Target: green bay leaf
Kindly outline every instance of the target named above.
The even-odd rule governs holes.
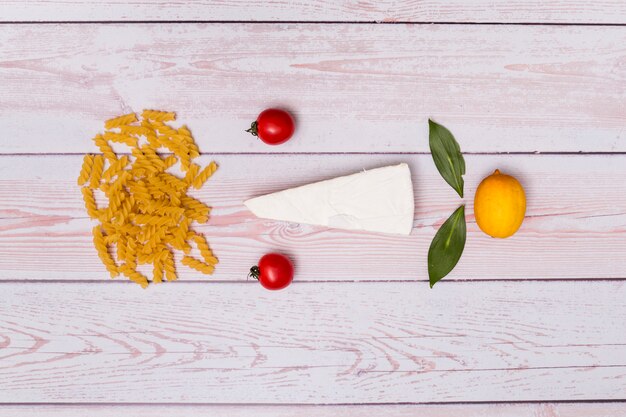
[[[465,205],[462,205],[446,220],[437,232],[431,243],[428,254],[428,269],[430,285],[431,288],[440,280],[453,270],[462,255],[466,241]]]
[[[458,193],[461,198],[463,194],[464,181],[462,176],[465,174],[465,162],[458,143],[448,129],[441,125],[429,119],[429,145],[434,162],[439,172],[446,182]]]

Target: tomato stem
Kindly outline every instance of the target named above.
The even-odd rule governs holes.
[[[254,136],[258,136],[258,125],[257,121],[254,121],[251,125],[250,129],[246,130],[246,131]]]
[[[248,279],[249,278],[251,277],[257,280],[259,280],[260,274],[260,270],[258,266],[254,266],[250,268],[250,271],[248,275]]]

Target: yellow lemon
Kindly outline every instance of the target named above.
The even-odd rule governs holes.
[[[502,174],[497,169],[493,174],[483,179],[476,191],[474,202],[474,211],[477,224],[484,233],[497,238],[506,238],[514,234],[522,224],[526,209],[526,199],[524,189],[517,179],[509,175]]]

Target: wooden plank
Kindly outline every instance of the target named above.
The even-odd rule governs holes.
[[[140,0],[129,2],[117,0],[99,1],[73,0],[3,0],[0,21],[103,21],[107,20],[126,21],[178,21],[183,20],[226,21],[324,21],[395,22],[399,21],[418,22],[492,22],[517,23],[626,23],[626,6],[620,0],[606,0],[590,2],[583,2],[576,0],[563,0],[544,2],[536,0],[492,1],[488,0],[454,1],[431,0],[424,2],[410,2],[394,0],[384,0],[373,2],[319,0],[302,2],[288,1],[267,1],[261,2],[249,0],[231,2],[199,1],[174,3],[151,0]]]
[[[433,290],[417,283],[298,283],[281,292],[268,292],[256,284],[226,284],[178,283],[145,291],[132,284],[88,283],[46,284],[2,283],[3,302],[0,306],[1,363],[0,372],[0,402],[259,403],[293,403],[302,404],[491,401],[610,400],[626,399],[626,287],[623,282],[525,282],[442,283]]]
[[[194,195],[214,208],[211,222],[196,229],[206,234],[221,262],[212,280],[244,280],[250,267],[266,252],[276,250],[290,254],[297,265],[297,279],[302,281],[351,280],[427,280],[426,253],[436,230],[462,201],[440,177],[429,155],[215,155],[220,168],[210,182]],[[626,182],[618,180],[626,175],[626,155],[541,155],[467,155],[466,196],[468,219],[468,240],[463,258],[448,279],[505,279],[626,278]],[[88,280],[109,279],[92,246],[90,230],[95,223],[87,218],[76,180],[82,161],[81,156],[4,156],[0,165],[0,280]],[[416,212],[412,236],[401,236],[338,230],[321,227],[277,222],[255,218],[241,203],[248,198],[315,181],[401,162],[410,164],[414,181]],[[473,220],[473,195],[479,182],[496,168],[514,174],[524,183],[528,196],[527,218],[518,234],[508,240],[495,240],[483,234]],[[201,275],[180,267],[182,279],[207,280]],[[204,155],[199,162],[205,166],[212,158]]]
[[[175,110],[191,128],[204,152],[428,152],[428,116],[446,125],[455,133],[465,152],[626,152],[626,65],[626,27],[426,25],[189,24],[177,25],[147,24],[88,25],[5,25],[0,33],[0,75],[3,98],[0,104],[0,129],[12,135],[0,143],[0,153],[82,152],[90,148],[89,139],[102,129],[103,120],[121,113],[153,107]],[[280,106],[294,111],[298,127],[294,140],[278,147],[269,147],[244,132],[259,111],[269,106]]]
[[[57,417],[88,416],[95,417],[152,417],[156,415],[163,417],[202,417],[206,416],[221,417],[350,417],[357,415],[363,417],[413,417],[417,415],[424,417],[448,417],[452,415],[470,417],[538,417],[564,416],[571,417],[626,417],[626,406],[622,403],[541,403],[539,404],[474,404],[452,405],[369,405],[365,406],[275,405],[264,406],[256,405],[239,406],[235,405],[86,405],[82,404],[68,405],[18,405],[0,406],[0,414],[15,417]]]

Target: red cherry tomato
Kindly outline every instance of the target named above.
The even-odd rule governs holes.
[[[258,266],[251,267],[249,276],[256,278],[264,288],[271,290],[279,290],[285,288],[292,282],[294,273],[293,263],[287,257],[281,254],[271,253],[263,256],[259,261]]]
[[[256,121],[252,123],[251,128],[246,131],[258,137],[267,144],[272,145],[278,145],[283,143],[290,139],[294,132],[295,128],[294,120],[288,112],[278,109],[267,109],[260,113]]]

